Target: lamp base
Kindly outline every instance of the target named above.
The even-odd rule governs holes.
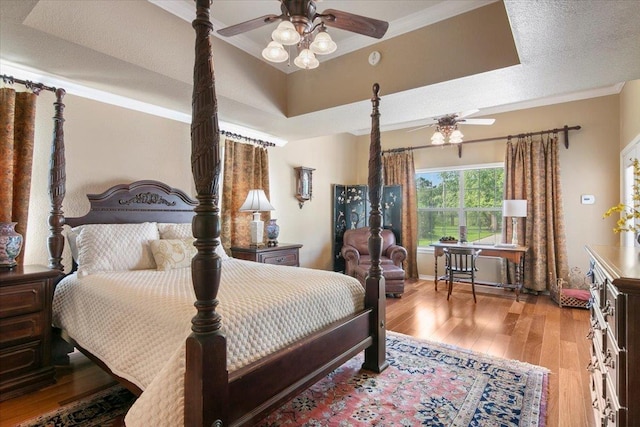
[[[264,223],[261,219],[259,212],[253,212],[253,219],[250,224],[251,236],[251,241],[250,246],[254,247],[264,246],[264,238],[263,240],[264,232]]]
[[[512,217],[512,239],[511,243],[514,247],[518,245],[518,240],[517,225],[518,227],[517,217]]]

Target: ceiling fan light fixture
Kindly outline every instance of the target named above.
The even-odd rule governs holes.
[[[445,138],[443,134],[441,133],[439,129],[435,131],[431,139],[431,143],[434,145],[443,145],[445,142]]]
[[[272,37],[273,41],[277,42],[283,45],[295,45],[300,41],[301,37],[292,22],[288,21],[282,21],[272,33]]]
[[[329,54],[335,52],[337,48],[337,45],[323,27],[320,31],[315,37],[314,41],[311,43],[310,48],[315,54]]]
[[[286,61],[289,57],[288,52],[284,49],[283,45],[275,41],[271,41],[267,46],[262,52],[262,56],[267,60],[273,62],[278,63]]]
[[[312,51],[310,49],[304,48],[300,53],[294,60],[294,64],[300,68],[305,69],[313,69],[319,67],[319,62]]]
[[[449,137],[449,142],[454,144],[458,143],[462,143],[463,139],[463,135],[461,131],[457,129],[457,126],[455,130],[453,130],[453,131]]]

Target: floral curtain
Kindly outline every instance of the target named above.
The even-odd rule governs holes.
[[[524,243],[529,249],[525,259],[525,276],[524,287],[534,291],[545,291],[549,289],[550,281],[559,277],[568,278],[569,270],[568,266],[562,196],[560,181],[559,149],[557,134],[548,134],[535,138],[530,136],[519,138],[515,143],[508,139],[505,160],[505,199],[527,199],[527,216],[524,221],[519,221],[518,236],[524,236]],[[511,222],[506,220],[503,229],[507,236],[511,235]]]
[[[228,249],[232,246],[250,245],[250,223],[252,219],[252,212],[239,212],[240,207],[245,200],[250,189],[263,189],[270,201],[268,154],[267,149],[259,146],[226,139],[224,149],[223,193],[221,212],[221,241],[224,248]],[[270,212],[261,212],[262,220],[266,222],[270,216]]]
[[[414,160],[412,151],[405,151],[403,152],[386,154],[382,157],[384,173],[384,185],[401,185],[403,189],[402,206],[402,244],[406,249],[408,254],[404,266],[407,278],[418,278],[417,259],[417,203]]]
[[[23,249],[16,261],[21,264],[23,258],[27,226],[33,155],[36,106],[37,94],[30,92],[17,92],[11,88],[0,88],[0,218],[0,222],[17,222],[15,230],[23,236]]]

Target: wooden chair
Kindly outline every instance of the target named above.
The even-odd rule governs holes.
[[[476,260],[482,249],[470,247],[466,248],[444,248],[445,260],[445,272],[448,286],[447,295],[447,301],[452,293],[453,283],[455,279],[470,279],[471,283],[474,302],[477,302],[475,290],[475,272],[477,271]]]

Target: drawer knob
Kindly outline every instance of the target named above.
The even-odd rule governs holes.
[[[614,307],[612,306],[610,301],[608,299],[605,305],[602,310],[603,315],[606,316],[613,316],[615,311]]]
[[[604,409],[602,412],[603,416],[608,419],[611,423],[615,423],[615,412],[612,408],[611,402],[609,398],[607,398],[606,404]]]
[[[285,261],[285,257],[280,257],[276,259],[276,261],[277,263],[281,263]]]
[[[604,364],[608,367],[612,369],[615,369],[615,361],[612,354],[611,350],[607,350],[607,352],[604,360]]]
[[[587,335],[586,334],[586,339],[589,340],[593,340],[595,335],[595,332],[592,326],[589,331]]]

